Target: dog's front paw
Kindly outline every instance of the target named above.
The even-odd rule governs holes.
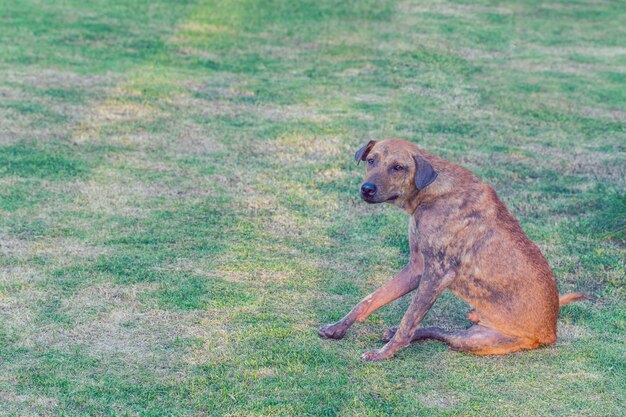
[[[334,324],[329,324],[320,328],[318,332],[318,335],[323,338],[332,339],[342,339],[345,335],[347,331],[347,327],[341,323],[332,323]]]
[[[362,360],[370,362],[375,362],[388,359],[392,357],[394,355],[384,351],[384,349],[377,349],[379,350],[375,350],[364,353],[361,357]]]

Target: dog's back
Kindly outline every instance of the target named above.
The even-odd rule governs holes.
[[[439,174],[438,180],[423,198],[429,204],[419,205],[416,214],[416,222],[422,226],[420,232],[429,236],[426,251],[434,253],[443,252],[450,262],[458,262],[457,277],[449,288],[456,295],[474,308],[481,323],[509,335],[533,339],[539,344],[548,344],[556,341],[556,327],[559,305],[558,289],[552,272],[547,261],[539,249],[525,234],[516,218],[511,214],[492,188],[467,169],[417,148],[418,153],[431,163]]]
[[[556,341],[556,324],[559,306],[557,286],[552,272],[547,261],[538,248],[525,234],[517,221],[510,213],[491,187],[481,182],[473,181],[471,195],[478,192],[479,198],[472,204],[468,204],[465,209],[466,216],[476,220],[469,222],[465,235],[467,245],[457,281],[450,287],[451,291],[475,308],[481,323],[497,329],[505,334],[533,339],[540,344],[548,344]]]

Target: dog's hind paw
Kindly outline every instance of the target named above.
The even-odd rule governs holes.
[[[384,331],[381,338],[381,341],[385,343],[389,342],[394,336],[397,331],[397,327],[395,326]]]
[[[467,320],[475,324],[478,324],[479,322],[479,317],[477,312],[475,311],[477,310],[470,310],[466,315]]]

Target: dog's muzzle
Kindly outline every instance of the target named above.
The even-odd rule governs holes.
[[[361,196],[365,199],[369,199],[373,197],[376,193],[377,189],[376,185],[368,182],[369,183],[364,183],[361,187]]]

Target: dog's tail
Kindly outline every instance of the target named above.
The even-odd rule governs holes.
[[[588,300],[592,299],[588,296],[584,294],[580,293],[566,293],[568,294],[561,295],[559,298],[559,307],[560,307],[564,306],[573,302],[584,300]]]

